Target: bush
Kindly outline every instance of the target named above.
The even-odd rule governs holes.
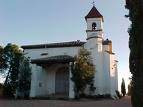
[[[118,98],[121,99],[122,96],[121,95],[119,91],[117,90],[115,91]]]
[[[0,83],[0,96],[3,96],[3,84]]]

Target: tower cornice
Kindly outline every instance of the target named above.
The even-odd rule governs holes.
[[[92,32],[103,31],[102,29],[97,29],[99,30],[86,30],[86,32]]]

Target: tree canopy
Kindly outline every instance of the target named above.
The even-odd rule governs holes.
[[[125,16],[129,17],[129,18],[131,22],[131,28],[130,26],[128,33],[129,31],[129,40],[130,56],[129,60],[130,66],[130,71],[132,74],[132,96],[131,94],[132,102],[132,106],[135,107],[143,107],[143,0],[126,0],[126,7],[129,11],[129,14]]]
[[[128,95],[131,96],[132,94],[132,80],[130,78],[130,82],[128,86]]]
[[[17,97],[19,97],[28,98],[29,96],[30,90],[31,76],[31,69],[29,59],[23,56],[21,59],[19,70],[18,82],[17,91]]]
[[[2,61],[4,61],[6,65],[6,69],[4,73],[6,73],[6,78],[4,84],[4,96],[13,97],[16,91],[18,76],[19,71],[20,59],[23,54],[22,51],[17,45],[13,44],[7,44],[4,48],[3,56],[2,54],[4,60]]]
[[[122,96],[125,96],[126,95],[126,91],[125,82],[123,78],[122,81],[121,88]]]
[[[4,59],[4,49],[1,45],[0,47],[0,70],[1,74],[3,70],[4,71],[7,67],[6,61]]]
[[[85,49],[83,48],[81,49],[80,50],[78,56],[75,57],[75,61],[73,65],[72,66],[72,78],[71,78],[75,85],[74,90],[76,95],[75,96],[77,99],[79,96],[79,94],[83,94],[84,93],[84,89],[85,89],[87,85],[89,85],[93,86],[93,81],[95,70],[95,68],[91,61],[90,53]]]

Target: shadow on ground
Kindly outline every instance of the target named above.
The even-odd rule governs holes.
[[[0,107],[131,107],[130,97],[126,97],[120,100],[103,100],[99,101],[84,99],[79,100],[81,101],[71,101],[73,100],[68,101],[54,100],[0,100]]]

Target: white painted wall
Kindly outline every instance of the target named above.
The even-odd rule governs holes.
[[[103,51],[109,51],[110,50],[110,46],[108,45],[103,45]]]
[[[115,55],[110,55],[110,71],[111,85],[111,95],[114,96],[116,95],[115,91],[118,90],[118,77],[117,68],[117,64]]]
[[[95,22],[97,26],[97,30],[103,30],[103,23],[102,18],[88,18],[87,21],[87,30],[92,30],[92,23],[94,23]]]
[[[89,18],[86,20],[87,24],[87,38],[96,37],[94,36],[99,37],[103,38],[103,23],[102,18]],[[100,30],[98,31],[92,31],[92,25],[93,23],[97,23],[95,24],[97,25],[96,30]]]
[[[30,97],[47,96],[47,95],[55,93],[55,73],[56,69],[57,65],[54,67],[49,68],[43,69],[39,66],[37,66],[34,64],[32,64],[32,77],[31,84]],[[65,55],[74,56],[78,54],[78,51],[80,47],[67,47],[63,48],[52,48],[36,49],[27,49],[23,52],[25,52],[27,57],[30,57],[30,59],[35,59],[45,57],[47,57],[59,55]],[[48,55],[46,56],[41,56],[42,53],[48,53]],[[40,86],[39,88],[39,84],[42,84],[41,88]],[[56,68],[54,69],[52,68]]]
[[[42,67],[34,65],[32,65],[32,71],[31,84],[30,97],[34,97],[42,95],[42,92],[44,91],[40,91],[44,89],[40,89],[39,84],[40,83],[42,83],[44,78],[42,77],[44,77],[44,73],[42,69]],[[44,87],[44,84],[43,85]]]
[[[77,54],[80,47],[65,47],[61,48],[49,48],[35,49],[28,49],[24,50],[24,54],[25,53],[27,57],[30,57],[30,59],[35,59],[45,57],[55,56],[60,55],[64,55],[75,56]],[[41,54],[44,53],[48,53],[48,55],[44,56],[46,55],[42,56]]]
[[[55,81],[56,73],[59,67],[65,66],[65,64],[54,64],[50,66],[45,67],[47,68],[42,68],[38,66],[34,66],[33,64],[33,68],[32,71],[33,69],[32,73],[33,71],[32,75],[31,86],[30,97],[46,97],[50,95],[54,95],[55,93]],[[70,82],[70,87],[72,86]],[[71,91],[70,92],[71,94]]]
[[[113,97],[115,94],[115,90],[118,89],[117,74],[117,68],[113,68],[112,70],[113,65],[116,64],[115,60],[115,56],[103,51],[100,51],[99,50],[97,45],[100,43],[97,43],[96,45],[97,40],[90,40],[93,42],[87,42],[84,46],[87,50],[91,52],[91,55],[93,63],[94,64],[96,69],[95,78],[95,82],[94,84],[96,88],[95,94],[97,95],[100,94],[100,95],[105,94],[111,94]],[[46,96],[50,94],[54,94],[55,92],[55,69],[53,69],[54,67],[43,69],[42,68],[35,65],[32,65],[32,73],[31,90],[30,95],[31,97],[42,96]],[[53,51],[53,52],[48,51],[49,55],[61,55],[65,53],[66,53],[69,55],[73,55],[73,56],[77,55],[79,48],[80,47],[72,49],[71,48],[63,49],[63,50],[55,48],[55,49],[55,53],[53,49],[48,49]],[[39,58],[42,56],[40,56],[43,51],[42,50],[46,51],[48,50],[42,49],[38,49],[34,50],[34,48],[31,52],[31,50],[27,50],[24,52],[29,52],[29,56],[32,58]],[[73,88],[74,90],[74,85],[72,81],[70,79],[69,86],[69,98],[73,98],[74,97],[74,93]],[[39,87],[39,83],[42,83],[42,87]],[[89,94],[91,93],[89,92],[85,92]],[[70,76],[71,78],[71,74],[70,72]],[[58,52],[56,52],[56,51],[60,51]],[[102,48],[100,49],[102,50]],[[92,43],[94,44],[91,44]]]
[[[117,80],[117,68],[116,71],[114,67],[112,70],[112,66],[114,65],[115,56],[104,51],[109,50],[109,46],[103,45],[102,46],[103,36],[104,38],[103,31],[103,23],[102,18],[88,18],[87,21],[87,38],[90,38],[90,39],[87,39],[87,43],[84,46],[87,50],[91,52],[91,55],[93,63],[94,64],[96,69],[95,78],[95,82],[94,84],[96,88],[95,94],[97,95],[98,94],[102,95],[103,94],[108,94],[115,95],[115,91],[117,88],[118,83]],[[97,29],[95,30],[102,30],[100,31],[91,31],[92,29],[92,23],[94,23],[94,21],[97,25]],[[95,38],[91,38],[89,37],[93,37]]]
[[[101,95],[106,94],[110,94],[113,96],[115,96],[116,95],[115,90],[119,89],[118,88],[118,82],[117,63],[115,60],[116,60],[115,55],[105,52],[106,49],[107,51],[109,47],[104,45],[102,45],[103,37],[103,22],[102,18],[88,18],[87,21],[87,38],[92,37],[96,37],[94,38],[87,39],[87,41],[84,45],[84,48],[91,52],[91,59],[96,69],[95,76],[94,81],[95,79],[94,85],[96,88],[95,93],[93,94],[97,95],[99,94]],[[55,93],[55,72],[56,70],[52,68],[54,67],[43,69],[40,67],[35,66],[37,65],[32,65],[32,73],[31,90],[30,95],[31,97],[40,96],[44,96]],[[33,49],[27,49],[25,50],[26,56],[32,58],[30,59],[35,59],[45,57],[47,56],[41,56],[42,53],[48,53],[47,57],[61,55],[66,55],[73,56],[77,55],[80,48],[81,47],[66,47],[62,48],[53,48]],[[70,71],[69,86],[69,98],[74,98],[74,85],[73,83],[70,79],[72,75]],[[91,31],[92,29],[92,24],[94,21],[97,25],[97,29],[95,30],[102,30],[100,31]],[[85,93],[90,94],[89,89],[87,89]],[[42,83],[42,87],[39,87],[39,82]]]
[[[104,83],[103,81],[104,89],[104,94],[110,94],[110,54],[106,52],[103,51],[103,57],[104,59],[103,66],[104,64],[103,69],[103,75],[102,73],[103,78],[102,76]]]

